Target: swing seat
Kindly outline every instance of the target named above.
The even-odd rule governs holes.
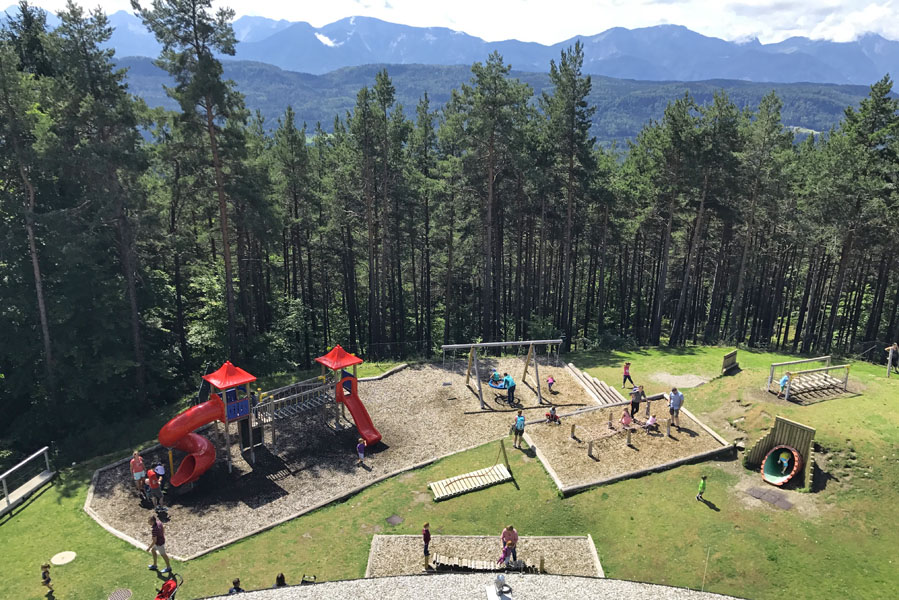
[[[501,383],[495,383],[492,381],[488,381],[488,386],[494,389],[505,390],[506,388],[504,384],[505,383],[499,382]]]

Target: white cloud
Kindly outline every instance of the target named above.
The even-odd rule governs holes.
[[[445,26],[493,41],[512,38],[551,44],[582,34],[591,35],[616,26],[632,28],[668,23],[680,24],[706,35],[737,41],[758,36],[764,42],[776,42],[794,34],[846,42],[868,32],[878,33],[892,39],[899,39],[899,0],[488,0],[454,0],[448,3],[443,0],[330,0],[326,2],[307,0],[271,0],[261,3],[256,0],[215,0],[214,6],[230,6],[240,15],[254,15],[308,22],[318,27],[346,17],[362,15],[415,26]],[[130,10],[129,0],[100,0],[99,4],[107,11]],[[61,8],[66,0],[33,0],[35,4],[54,10]],[[87,6],[95,6],[97,0],[81,1]]]

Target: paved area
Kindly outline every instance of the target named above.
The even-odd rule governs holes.
[[[755,498],[773,505],[784,510],[789,510],[793,507],[793,503],[788,500],[785,493],[773,488],[759,488],[756,487],[748,489],[746,493]]]

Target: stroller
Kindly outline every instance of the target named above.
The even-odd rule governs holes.
[[[176,574],[163,583],[162,587],[158,590],[154,600],[175,600],[176,598],[177,589],[183,584],[183,578]]]

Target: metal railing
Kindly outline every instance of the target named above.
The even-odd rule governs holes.
[[[10,495],[8,489],[7,478],[22,467],[34,459],[43,454],[45,460],[46,470],[50,472],[49,453],[49,447],[45,446],[4,473],[0,477],[0,481],[1,481],[7,508],[11,505]]]

